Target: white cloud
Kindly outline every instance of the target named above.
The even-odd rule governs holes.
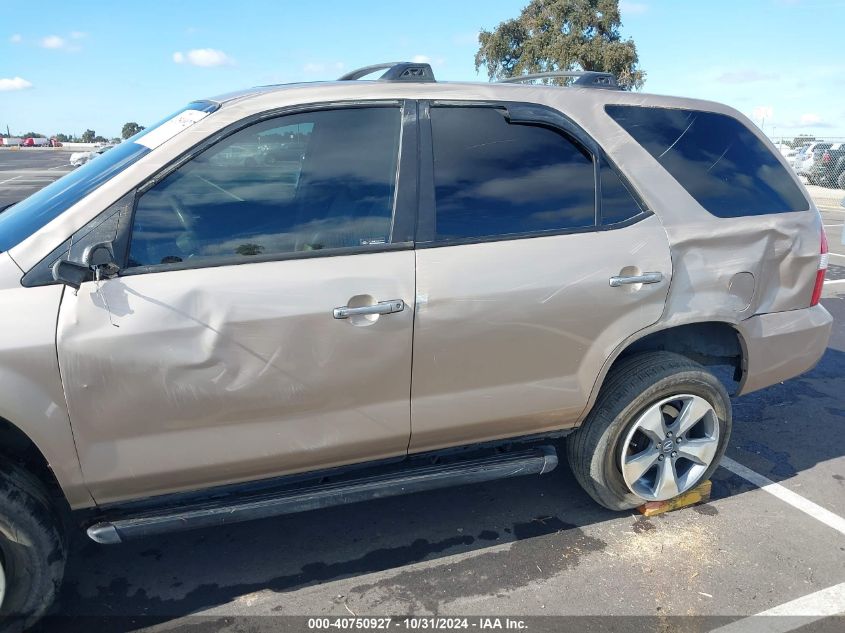
[[[72,31],[70,34],[71,39],[77,40],[86,38],[87,37],[87,33],[86,32],[78,31]]]
[[[758,106],[753,109],[752,116],[753,119],[758,120],[766,119],[771,120],[774,115],[774,111],[772,106],[768,105],[764,105],[762,106]]]
[[[622,0],[619,5],[620,12],[623,18],[626,15],[640,15],[645,13],[649,10],[649,5],[639,2],[635,2],[626,0]]]
[[[213,67],[229,65],[233,65],[234,61],[227,54],[220,50],[208,48],[202,49],[193,49],[185,53],[177,51],[172,56],[173,61],[178,64],[188,64],[201,67]]]
[[[66,46],[66,42],[63,38],[56,35],[51,35],[46,37],[45,37],[40,41],[40,45],[45,48],[52,49],[60,49]]]
[[[801,115],[799,121],[800,125],[808,126],[817,124],[821,123],[822,119],[818,114],[814,113],[806,113]]]
[[[32,83],[20,77],[15,77],[13,78],[0,78],[0,92],[5,91],[16,91],[28,89],[33,87]]]
[[[435,68],[439,67],[444,66],[446,62],[445,58],[440,57],[438,58],[431,58],[430,56],[418,54],[412,57],[411,61],[415,63],[427,63]]]
[[[23,41],[23,37],[19,34],[14,34],[9,38],[9,42],[13,44],[18,44],[22,42]]]
[[[308,62],[302,67],[303,72],[310,75],[314,75],[325,74],[331,72],[340,72],[345,68],[345,64],[342,62],[327,63],[319,62]]]
[[[80,45],[70,42],[66,38],[56,35],[50,35],[39,40],[39,45],[44,48],[55,50],[63,50],[71,52],[76,52],[82,49]],[[75,31],[69,36],[73,40],[78,40],[86,36],[86,34],[81,32]]]

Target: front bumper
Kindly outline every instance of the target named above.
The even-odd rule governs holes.
[[[746,362],[742,381],[738,393],[745,394],[800,375],[815,366],[825,352],[832,328],[833,318],[821,304],[810,308],[758,315],[741,322],[737,326],[743,340]]]

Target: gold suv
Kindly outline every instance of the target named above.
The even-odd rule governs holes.
[[[556,438],[564,435],[568,461],[579,482],[600,505],[619,510],[681,494],[712,474],[725,450],[732,423],[729,390],[740,396],[811,369],[825,350],[832,318],[819,303],[827,252],[819,213],[774,146],[740,112],[716,103],[619,91],[610,76],[583,72],[570,87],[436,82],[428,65],[405,63],[365,68],[336,82],[262,87],[193,103],[0,214],[0,524],[2,612],[26,625],[46,609],[60,584],[67,550],[63,525],[79,524],[98,543],[114,543],[159,532],[222,524],[457,484],[548,472],[557,465]],[[376,81],[356,80],[374,70],[385,73]]]

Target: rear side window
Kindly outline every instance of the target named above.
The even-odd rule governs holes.
[[[768,148],[744,125],[732,117],[717,113],[693,110],[617,105],[607,105],[606,112],[642,146],[711,214],[723,218],[808,210],[808,202],[791,176]]]
[[[636,217],[644,211],[637,200],[631,193],[618,174],[604,158],[601,162],[601,186],[602,202],[601,207],[602,225],[611,225],[624,222]]]
[[[548,128],[510,124],[499,110],[481,107],[434,107],[431,111],[433,141],[436,212],[436,241],[446,241],[549,232],[595,226],[595,177],[592,157],[580,146],[562,134]]]

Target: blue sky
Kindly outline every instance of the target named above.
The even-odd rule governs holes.
[[[117,136],[124,121],[153,122],[191,100],[254,85],[334,78],[350,69],[379,61],[418,58],[430,59],[440,80],[486,80],[473,67],[477,31],[517,15],[527,0],[389,2],[325,0],[321,2],[288,1],[148,0],[141,2],[3,0],[0,22],[0,127],[19,133],[27,131],[80,133],[89,127],[106,136]],[[728,103],[754,118],[771,135],[806,133],[845,137],[845,57],[842,53],[845,0],[622,0],[623,34],[636,39],[642,68],[649,73],[644,91],[706,98]]]

